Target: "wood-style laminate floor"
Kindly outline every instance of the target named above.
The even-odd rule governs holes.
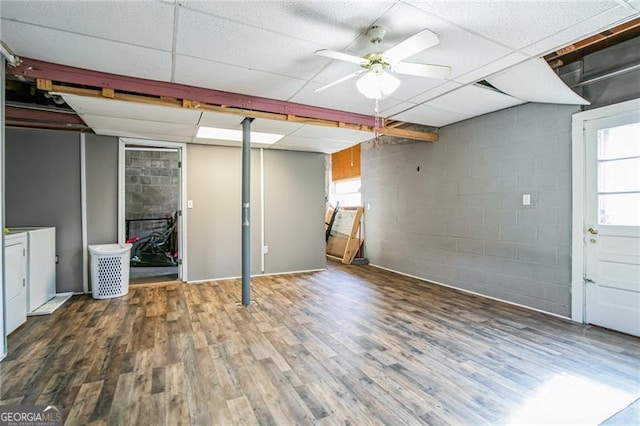
[[[52,315],[32,318],[8,338],[9,354],[0,365],[0,404],[61,404],[67,424],[196,425],[259,424],[475,424],[519,422],[531,415],[549,415],[559,423],[601,406],[608,407],[597,422],[615,414],[640,395],[640,339],[590,326],[585,326],[382,271],[369,266],[342,266],[333,263],[323,272],[253,278],[253,306],[239,308],[240,284],[239,280],[133,288],[125,298],[97,301],[85,296],[75,297]],[[575,407],[569,403],[572,397],[582,398]]]

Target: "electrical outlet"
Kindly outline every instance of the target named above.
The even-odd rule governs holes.
[[[527,206],[531,204],[531,195],[529,194],[523,194],[522,197],[522,205]]]

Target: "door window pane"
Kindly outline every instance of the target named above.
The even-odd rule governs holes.
[[[598,160],[604,160],[640,156],[640,122],[601,130],[598,131]]]
[[[640,191],[640,156],[638,158],[600,162],[598,165],[598,192],[615,192]]]
[[[640,193],[631,193],[627,194],[601,194],[598,196],[599,208],[598,223],[601,225],[640,226]]]

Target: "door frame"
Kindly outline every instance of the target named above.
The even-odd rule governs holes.
[[[629,111],[640,110],[640,98],[577,113],[572,116],[572,226],[571,315],[572,320],[581,323],[586,323],[586,316],[585,265],[585,247],[584,234],[586,223],[586,152],[585,145],[586,141],[585,128],[586,122],[618,115]]]
[[[135,145],[153,148],[165,148],[176,149],[179,151],[181,164],[180,171],[180,194],[179,207],[182,213],[178,223],[178,250],[182,262],[178,266],[178,279],[184,282],[188,282],[187,259],[187,203],[186,199],[187,179],[186,144],[175,142],[147,140],[132,138],[119,138],[118,173],[118,241],[124,244],[125,236],[125,186],[124,182],[125,176],[125,149],[126,145]]]

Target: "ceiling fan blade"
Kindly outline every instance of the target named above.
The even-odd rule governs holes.
[[[364,58],[349,54],[341,52],[326,49],[316,50],[315,54],[321,56],[329,58],[348,62],[360,65],[368,62],[368,60]]]
[[[392,68],[396,73],[403,74],[425,77],[440,79],[447,79],[451,74],[451,67],[447,66],[403,62],[399,62]]]
[[[439,39],[437,35],[428,29],[425,29],[410,37],[384,52],[383,56],[388,59],[390,63],[397,63],[423,50],[436,45],[439,43]]]
[[[367,71],[368,70],[362,69],[348,75],[332,82],[326,85],[314,90],[314,93],[317,93],[348,80],[357,76]]]

